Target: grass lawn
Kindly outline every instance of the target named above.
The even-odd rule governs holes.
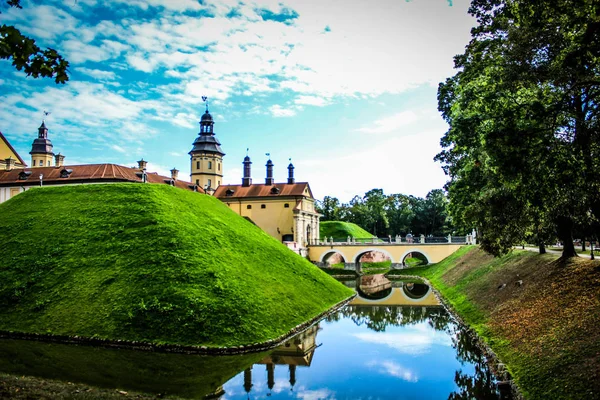
[[[428,278],[457,312],[491,347],[507,366],[526,398],[531,399],[580,399],[597,398],[600,389],[600,262],[577,258],[562,261],[553,254],[540,255],[533,252],[516,250],[500,258],[493,258],[473,246],[465,246],[442,262],[426,267],[410,269],[410,273]]]
[[[324,221],[320,223],[320,238],[328,238],[332,237],[335,239],[341,239],[346,240],[348,236],[361,239],[372,238],[373,235],[359,226],[353,223],[338,221]]]
[[[275,338],[324,311],[353,293],[345,287],[212,197],[164,185],[140,184],[110,184],[33,188],[0,205],[0,230],[4,236],[0,262],[0,330],[71,335],[190,345],[225,346],[252,344]]]

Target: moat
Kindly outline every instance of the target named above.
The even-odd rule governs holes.
[[[14,340],[0,340],[0,373],[61,381],[70,384],[82,384],[97,388],[111,389],[112,393],[136,392],[164,398],[187,398],[256,399],[260,398],[319,399],[468,399],[501,399],[493,375],[489,370],[482,355],[437,300],[428,286],[417,282],[387,280],[380,275],[358,281],[350,280],[343,283],[357,289],[358,295],[349,305],[271,351],[239,356],[206,356],[158,353]],[[73,388],[73,399],[82,390]],[[70,390],[67,386],[63,395],[68,394]]]

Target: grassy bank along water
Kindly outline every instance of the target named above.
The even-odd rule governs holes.
[[[527,399],[583,399],[600,398],[600,267],[600,262],[576,258],[561,261],[556,255],[542,255],[526,251],[515,251],[500,258],[493,258],[474,246],[465,246],[442,262],[426,267],[410,269],[410,274],[423,276],[433,284],[461,317],[492,349],[504,363]]]
[[[0,260],[0,330],[130,340],[147,342],[215,347],[247,345],[276,338],[303,322],[311,319],[352,294],[352,292],[249,222],[238,216],[218,200],[209,196],[185,191],[165,185],[111,184],[34,188],[0,205],[0,226],[4,239]]]
[[[356,238],[371,238],[373,235],[359,226],[353,223],[340,221],[324,221],[320,223],[320,238],[327,238],[342,239],[346,240],[348,236]]]

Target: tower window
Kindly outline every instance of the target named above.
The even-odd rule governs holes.
[[[210,188],[212,185],[211,179],[208,179],[208,187]]]
[[[252,205],[247,205],[247,209],[252,209]]]
[[[221,166],[219,162],[217,165],[218,167],[218,171],[220,171],[221,167],[220,169]]]
[[[265,204],[261,204],[261,209],[265,209],[266,207],[266,205]]]
[[[200,169],[200,163],[198,160],[196,163],[196,169]]]
[[[285,203],[284,206],[284,208],[289,208],[289,203]]]
[[[50,166],[51,164],[50,160],[47,161],[47,166]]]
[[[33,166],[36,166],[36,160],[33,160]]]
[[[212,161],[208,161],[208,168],[209,170],[212,169]]]
[[[199,185],[199,179],[196,179],[196,183],[195,181],[196,185]]]

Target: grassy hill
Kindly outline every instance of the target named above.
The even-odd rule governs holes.
[[[217,199],[164,185],[112,184],[108,185],[86,185],[31,189],[0,205],[0,228],[4,240],[0,254],[0,330],[7,330],[195,345],[218,346],[244,345],[275,338],[349,296],[352,292],[252,224],[235,214]]]
[[[515,251],[500,258],[494,258],[473,246],[466,246],[441,262],[428,267],[411,269],[409,273],[427,277],[449,302],[457,312],[490,346],[506,366],[527,399],[596,399],[600,391],[600,305],[600,262],[581,258],[562,260],[551,254],[540,255],[529,251]]]
[[[349,236],[356,238],[370,238],[374,236],[359,226],[353,223],[338,221],[324,221],[320,223],[320,238],[328,237],[326,238],[332,237],[335,239],[345,239]]]

